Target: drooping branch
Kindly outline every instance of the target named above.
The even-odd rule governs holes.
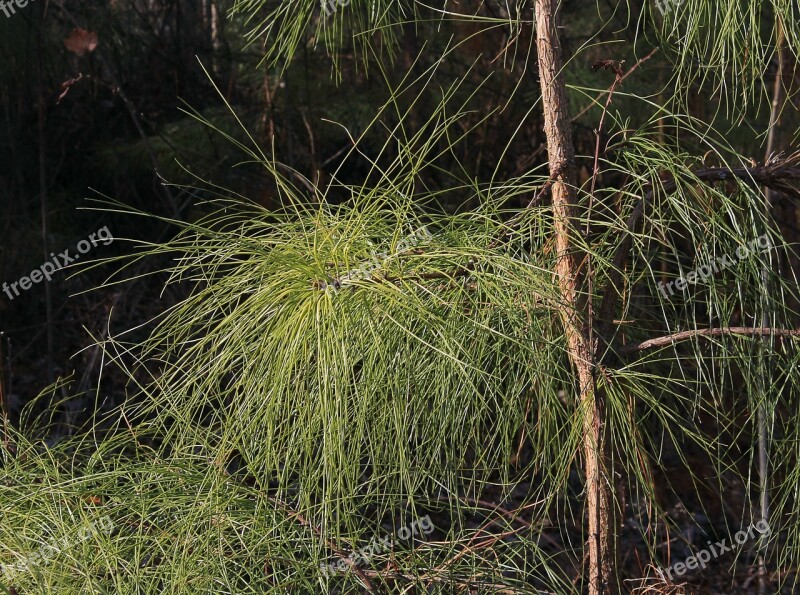
[[[712,328],[684,331],[665,336],[649,339],[638,343],[626,345],[618,349],[617,353],[624,355],[670,345],[699,336],[710,337],[716,337],[726,335],[759,336],[792,337],[800,337],[800,329],[753,328],[747,327],[725,327],[723,328]]]
[[[562,173],[559,168],[551,173],[549,177],[542,185],[526,206],[524,210],[519,212],[507,221],[502,229],[490,243],[488,249],[494,249],[507,239],[519,228],[523,215],[529,210],[539,206],[544,198],[550,191],[552,186]],[[383,276],[378,279],[383,281],[398,284],[404,281],[421,281],[435,279],[444,279],[449,280],[470,275],[474,270],[477,263],[473,260],[469,260],[465,265],[457,267],[449,272],[434,272],[408,275],[403,277],[391,276]],[[313,289],[324,290],[330,286],[337,290],[343,286],[341,277],[334,277],[327,280],[317,280],[312,283]],[[416,254],[425,254],[425,249],[417,249],[409,252]],[[329,263],[329,266],[334,266],[334,263]]]
[[[799,190],[788,182],[800,179],[800,151],[785,157],[777,157],[763,166],[728,168],[715,167],[696,170],[682,181],[686,183],[702,182],[708,184],[738,179],[754,187],[766,186],[771,189],[797,195]],[[598,354],[607,347],[602,341],[610,342],[615,309],[620,295],[619,288],[623,287],[624,265],[630,254],[632,239],[643,217],[645,211],[657,190],[667,193],[675,191],[678,187],[679,179],[672,178],[663,182],[659,187],[650,189],[633,209],[626,223],[626,231],[614,254],[613,266],[610,271],[600,310],[601,325],[599,335],[601,340],[597,346]]]

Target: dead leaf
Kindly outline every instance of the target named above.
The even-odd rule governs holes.
[[[600,60],[592,64],[591,68],[594,72],[600,69],[611,70],[619,77],[623,76],[623,70],[622,66],[626,60],[618,61],[606,59],[604,60]]]
[[[95,32],[91,32],[81,28],[74,28],[69,37],[64,40],[66,48],[79,56],[83,56],[87,52],[91,53],[95,50],[98,44],[98,37]]]

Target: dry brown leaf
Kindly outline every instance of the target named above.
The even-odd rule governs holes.
[[[81,28],[74,28],[69,36],[64,41],[66,48],[79,56],[83,56],[87,52],[91,53],[95,50],[98,44],[98,37],[95,32],[91,32]]]

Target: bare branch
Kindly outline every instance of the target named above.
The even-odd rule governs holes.
[[[713,337],[727,335],[760,336],[795,337],[800,337],[800,329],[793,330],[789,329],[737,327],[700,329],[680,332],[665,336],[650,339],[637,343],[624,346],[616,351],[620,354],[627,354],[665,346],[700,336]]]

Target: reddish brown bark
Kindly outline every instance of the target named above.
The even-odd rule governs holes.
[[[588,514],[589,591],[591,595],[611,595],[615,588],[614,571],[613,524],[610,483],[607,471],[604,400],[596,388],[592,331],[590,327],[581,264],[586,255],[575,249],[573,240],[579,233],[576,212],[576,171],[567,93],[562,73],[563,59],[556,25],[555,0],[535,0],[538,58],[550,171],[557,178],[552,187],[552,198],[557,254],[556,272],[564,306],[561,311],[569,355],[579,383],[579,406],[584,416],[583,447],[586,481],[586,503]]]

